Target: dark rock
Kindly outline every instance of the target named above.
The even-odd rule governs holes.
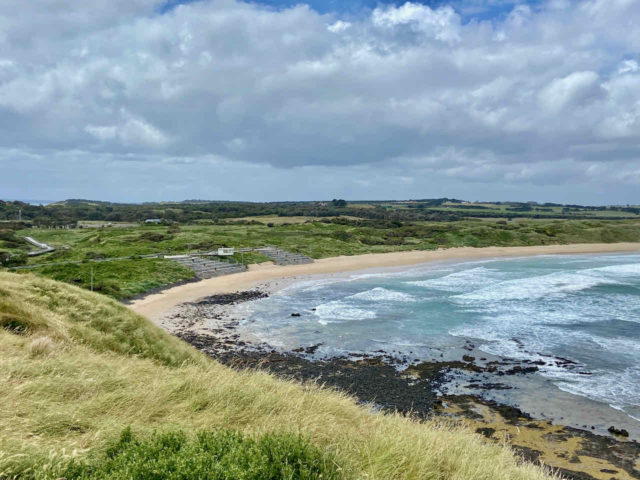
[[[499,404],[494,401],[487,401],[486,404],[491,407],[495,410],[509,423],[514,424],[521,420],[532,420],[533,418],[527,413],[516,407],[512,406]]]
[[[628,431],[624,429],[618,429],[613,426],[609,426],[608,430],[611,434],[626,437],[630,436],[629,435]]]
[[[527,428],[536,429],[542,429],[542,427],[538,424],[534,422],[532,422],[525,425]]]
[[[199,305],[231,305],[244,302],[268,297],[267,293],[256,290],[248,290],[250,291],[234,292],[236,293],[212,295],[192,304]]]
[[[316,352],[316,350],[324,343],[319,343],[308,347],[304,349],[305,353],[310,354],[312,354]]]
[[[526,461],[532,463],[536,463],[542,454],[542,452],[531,448],[520,446],[514,446],[514,450],[518,453],[521,458]]]
[[[495,429],[487,427],[485,428],[477,428],[475,432],[481,434],[487,438],[489,438],[495,433]]]
[[[562,479],[571,480],[597,480],[596,478],[584,472],[573,471],[566,469],[560,468],[555,469],[559,475],[560,474]]]
[[[470,388],[484,390],[506,390],[513,389],[513,387],[505,384],[503,383],[484,383],[480,384],[472,385],[471,384],[466,386],[466,388]]]
[[[537,366],[527,367],[523,367],[518,365],[504,372],[505,375],[509,375],[524,374],[533,373],[539,370]]]

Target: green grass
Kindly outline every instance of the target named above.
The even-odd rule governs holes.
[[[62,264],[39,267],[29,271],[33,273],[37,273],[53,279],[77,285],[87,289],[91,289],[91,273],[93,269],[93,290],[117,299],[127,299],[150,290],[170,284],[193,279],[194,275],[193,271],[173,261],[161,259],[136,259],[134,260],[118,260],[106,262],[90,262],[74,264]]]
[[[167,432],[142,440],[135,438],[130,429],[125,429],[118,442],[108,448],[107,453],[92,462],[82,461],[73,461],[62,467],[55,475],[47,474],[45,478],[64,478],[68,480],[131,480],[199,480],[203,479],[216,480],[332,480],[340,478],[338,467],[330,456],[309,444],[299,436],[266,434],[255,439],[230,430],[203,431],[191,438],[182,432]]]
[[[279,379],[262,372],[232,370],[211,360],[177,338],[172,337],[112,299],[36,275],[19,275],[0,271],[0,463],[0,478],[53,478],[70,460],[88,466],[86,472],[99,478],[106,470],[121,473],[129,466],[139,468],[135,455],[150,455],[151,464],[170,466],[152,452],[164,434],[185,431],[184,448],[197,455],[200,450],[195,431],[238,431],[244,440],[231,443],[242,450],[228,457],[229,462],[265,453],[261,438],[290,438],[272,445],[279,458],[308,458],[308,466],[320,459],[332,459],[340,478],[490,480],[541,480],[549,477],[537,466],[519,462],[507,447],[486,443],[481,436],[435,420],[421,423],[399,415],[377,413],[372,409],[358,405],[349,397],[313,384],[300,384]],[[122,450],[122,457],[109,464],[109,450],[128,426],[140,441],[139,447]],[[190,462],[195,469],[199,462],[190,455],[176,455],[175,462]],[[309,444],[308,457],[299,452],[305,447],[290,439],[302,437]]]
[[[471,220],[452,222],[398,222],[396,226],[389,222],[377,223],[364,221],[359,225],[352,220],[344,220],[346,224],[316,222],[268,227],[260,225],[193,225],[180,227],[178,232],[173,233],[165,226],[118,229],[44,230],[31,229],[18,232],[22,236],[29,235],[60,248],[57,252],[30,259],[31,264],[49,261],[81,260],[99,257],[123,257],[159,253],[181,253],[215,249],[220,246],[258,247],[270,244],[319,258],[332,256],[414,249],[432,249],[440,247],[471,246],[516,246],[554,244],[635,241],[640,240],[640,221],[630,220],[613,221],[593,220],[516,220],[509,222],[498,220]]]
[[[29,259],[30,264],[57,261],[58,265],[39,268],[37,272],[48,277],[78,284],[87,288],[90,268],[86,265],[71,266],[62,262],[99,258],[124,257],[161,253],[183,253],[212,250],[222,246],[247,247],[260,247],[269,244],[316,258],[418,249],[423,250],[467,246],[475,247],[496,246],[525,246],[555,244],[633,242],[640,242],[640,220],[501,220],[480,219],[451,222],[428,222],[372,221],[341,218],[332,220],[268,227],[264,225],[191,225],[178,227],[146,226],[128,228],[67,230],[55,229],[31,229],[19,231],[16,236],[30,236],[57,247],[57,252]],[[101,291],[115,298],[128,298],[154,288],[190,278],[187,270],[175,263],[161,260],[142,261],[133,259],[99,264],[95,269]],[[266,257],[252,253],[245,255],[245,263],[268,261]]]

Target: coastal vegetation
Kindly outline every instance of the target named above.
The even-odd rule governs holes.
[[[266,434],[256,438],[244,435],[232,430],[202,431],[192,438],[181,432],[167,432],[140,440],[133,435],[131,429],[127,428],[122,433],[118,442],[108,448],[102,457],[92,462],[73,460],[61,469],[61,475],[67,480],[83,479],[88,480],[131,480],[154,480],[160,478],[164,480],[200,480],[205,478],[212,480],[244,480],[248,478],[280,480],[331,480],[340,478],[339,471],[331,456],[310,445],[299,436]]]
[[[201,478],[202,469],[223,467],[240,478],[323,478],[541,480],[549,476],[540,467],[520,461],[506,446],[486,443],[480,435],[440,421],[421,422],[396,414],[383,414],[355,403],[353,398],[311,383],[303,384],[282,380],[263,372],[231,369],[213,361],[177,338],[171,336],[117,302],[101,295],[36,275],[0,272],[0,432],[0,478],[40,479],[69,478],[133,478],[144,460],[159,475],[148,478]],[[185,475],[173,476],[177,467],[185,466]]]
[[[455,247],[518,246],[582,243],[640,242],[640,220],[532,219],[469,219],[447,222],[390,220],[340,216],[321,218],[306,217],[302,222],[275,222],[259,217],[214,222],[200,222],[191,224],[147,225],[119,227],[58,229],[52,228],[0,228],[0,261],[7,267],[38,265],[28,271],[90,289],[93,271],[94,289],[115,298],[126,299],[159,287],[193,279],[193,272],[172,261],[159,258],[142,258],[147,255],[176,254],[211,251],[220,247],[258,247],[272,245],[317,259],[335,256],[413,250],[430,250]],[[26,257],[30,247],[24,240],[25,236],[31,236],[56,248],[54,252],[35,257]],[[252,252],[236,256],[232,261],[251,263],[269,261],[267,257]]]

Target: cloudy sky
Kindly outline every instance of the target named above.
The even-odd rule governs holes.
[[[531,200],[595,204],[640,202],[640,0],[463,0],[404,3],[367,0],[266,0],[260,3],[231,0],[176,1],[156,0],[1,0],[0,5],[0,198],[57,200],[71,197],[121,201],[201,199],[253,200],[374,199],[452,197],[474,200]]]

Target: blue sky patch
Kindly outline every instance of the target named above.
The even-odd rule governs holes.
[[[499,19],[506,15],[518,4],[526,4],[533,6],[540,4],[542,0],[452,0],[412,0],[416,3],[427,5],[433,9],[443,5],[451,5],[463,18],[465,22],[473,19],[482,20]],[[407,0],[308,0],[304,1],[298,0],[253,0],[246,3],[254,3],[264,5],[278,9],[290,7],[301,4],[306,4],[319,13],[332,13],[352,15],[364,11],[369,11],[380,5],[394,5],[398,6],[404,4]],[[160,13],[165,13],[172,10],[178,5],[208,0],[168,0],[161,8]]]

